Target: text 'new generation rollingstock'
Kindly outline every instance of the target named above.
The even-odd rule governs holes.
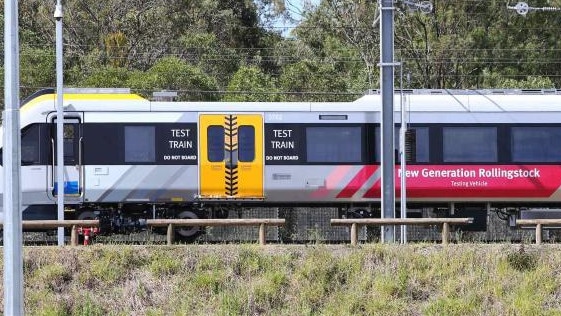
[[[155,102],[121,90],[69,90],[64,94],[64,157],[66,217],[82,219],[99,217],[111,222],[112,228],[138,227],[145,218],[175,218],[224,217],[231,208],[262,206],[339,206],[341,215],[375,216],[379,214],[381,189],[380,144],[381,96],[373,92],[353,102],[330,103],[208,102]],[[523,91],[413,90],[405,94],[409,131],[407,135],[408,162],[406,172],[408,205],[412,209],[435,208],[442,214],[495,211],[512,214],[527,208],[561,209],[561,93],[555,90]],[[44,91],[29,98],[21,107],[21,179],[24,219],[56,219],[56,95],[51,91]],[[396,158],[395,178],[396,194],[399,198],[401,170]],[[395,95],[396,130],[400,125],[400,94]],[[191,237],[197,233],[196,229],[183,229],[180,237]]]

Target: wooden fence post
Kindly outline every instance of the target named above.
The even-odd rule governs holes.
[[[442,244],[444,244],[445,245],[449,243],[449,233],[450,229],[449,227],[449,223],[445,222],[443,223],[442,232]]]
[[[78,244],[78,240],[77,225],[72,225],[71,230],[71,241],[70,239],[71,246],[77,246]]]
[[[174,226],[173,224],[169,224],[168,226],[167,233],[167,245],[172,245],[174,242]]]
[[[536,240],[536,244],[541,244],[542,242],[542,224],[537,224],[536,227],[536,232],[535,236]]]
[[[356,246],[358,242],[357,226],[359,226],[355,223],[352,223],[351,226],[351,246]]]
[[[263,223],[261,223],[259,227],[259,244],[261,245],[265,245],[266,241],[265,234],[265,224]]]

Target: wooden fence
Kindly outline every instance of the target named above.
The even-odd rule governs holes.
[[[377,226],[390,225],[442,225],[442,244],[449,244],[449,233],[451,224],[458,225],[463,225],[473,223],[473,218],[408,218],[404,219],[398,218],[349,218],[347,219],[331,219],[331,225],[336,226],[351,226],[351,245],[354,246],[358,244],[358,227],[364,225],[375,225]]]
[[[516,219],[516,225],[521,226],[535,226],[535,240],[536,244],[541,244],[543,240],[543,227],[552,226],[561,227],[561,219]]]
[[[175,228],[179,227],[208,226],[259,226],[259,245],[265,245],[266,241],[266,233],[265,226],[281,226],[285,224],[285,219],[254,218],[256,219],[151,219],[147,220],[147,225],[154,227],[167,227],[167,244],[169,245],[173,244],[174,240]]]
[[[179,227],[208,226],[259,226],[259,245],[266,245],[266,226],[283,226],[286,219],[258,218],[253,219],[151,219],[147,220],[146,225],[154,227],[167,227],[167,244],[171,245],[174,241],[175,228]],[[473,218],[409,218],[405,219],[397,218],[389,218],[385,219],[375,218],[353,218],[351,219],[331,219],[331,225],[336,226],[350,226],[351,230],[351,245],[357,245],[358,241],[358,227],[365,225],[374,225],[378,226],[389,225],[442,225],[442,244],[449,244],[449,239],[450,225],[461,225],[468,224],[473,222]],[[22,221],[22,226],[24,230],[29,229],[54,229],[60,227],[71,228],[71,240],[70,244],[74,246],[78,245],[78,228],[83,227],[93,228],[99,226],[99,220],[34,220],[32,221]],[[536,225],[536,243],[541,243],[542,239],[542,226],[547,225],[561,225],[561,220],[552,220],[545,219],[541,220],[518,220],[516,225]]]
[[[78,245],[78,231],[79,227],[89,227],[87,228],[99,227],[99,220],[26,220],[22,221],[22,230],[31,229],[55,229],[59,227],[71,228],[71,238],[70,243],[73,247]],[[0,227],[3,227],[3,222],[0,222]]]

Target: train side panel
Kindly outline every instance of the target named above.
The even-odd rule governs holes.
[[[84,202],[109,203],[140,203],[191,202],[198,193],[198,146],[197,117],[196,113],[182,112],[161,113],[139,112],[120,112],[116,113],[104,112],[90,112],[85,114],[84,133],[84,152],[85,178]]]

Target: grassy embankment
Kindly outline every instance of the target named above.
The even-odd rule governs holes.
[[[24,262],[25,288],[25,307],[27,315],[416,315],[561,315],[561,245],[526,246],[499,244],[457,244],[445,246],[430,244],[418,244],[405,246],[372,244],[359,247],[320,245],[272,245],[262,248],[252,245],[124,246],[60,247],[26,247]]]

